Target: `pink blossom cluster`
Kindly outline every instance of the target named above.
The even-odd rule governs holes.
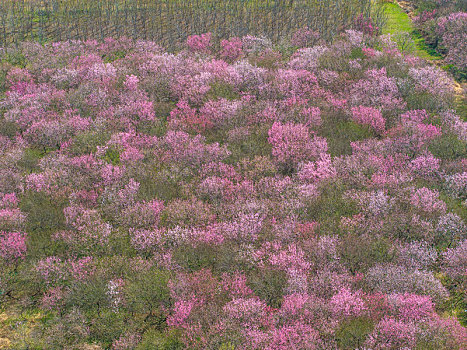
[[[292,123],[283,124],[275,122],[272,126],[268,133],[269,137],[268,140],[272,147],[272,154],[277,160],[280,163],[291,165],[297,164],[301,160],[311,160],[316,158],[327,151],[327,145],[326,140],[320,137],[311,137],[307,127],[301,124],[290,124]]]
[[[15,232],[0,232],[0,257],[7,261],[12,261],[24,258],[26,253],[27,248],[26,243],[27,236],[25,233]]]
[[[356,122],[360,124],[367,125],[369,126],[378,132],[383,132],[385,129],[385,120],[382,115],[380,111],[371,107],[360,106],[358,107],[352,107],[352,119]]]
[[[320,36],[319,32],[314,31],[309,28],[305,26],[294,33],[291,39],[291,44],[300,48],[311,46],[320,38]]]
[[[0,78],[5,72],[6,82],[0,88],[0,150],[0,302],[41,314],[41,327],[23,342],[33,348],[61,340],[54,348],[83,349],[93,343],[103,348],[124,349],[146,348],[201,349],[461,349],[466,347],[463,295],[466,283],[466,141],[462,118],[454,112],[453,80],[438,68],[399,52],[389,37],[377,37],[374,25],[363,18],[332,43],[323,42],[309,27],[296,34],[287,49],[274,47],[267,38],[250,36],[217,42],[209,33],[189,37],[184,50],[170,54],[154,43],[127,39],[43,44],[24,43],[5,56],[1,50]]]
[[[239,38],[232,38],[229,40],[222,40],[221,43],[222,49],[221,54],[221,58],[227,61],[233,61],[241,57],[242,53],[243,43],[241,39]]]
[[[442,44],[447,50],[446,61],[455,65],[464,70],[467,68],[467,61],[465,54],[467,47],[466,41],[467,41],[466,31],[467,23],[467,12],[453,12],[446,16],[439,18],[437,22],[438,27],[436,31],[437,31],[441,38]]]
[[[194,51],[203,52],[209,51],[209,47],[213,44],[211,44],[212,34],[210,33],[203,33],[205,34],[197,35],[193,35],[188,37],[187,40],[187,45],[189,49]]]

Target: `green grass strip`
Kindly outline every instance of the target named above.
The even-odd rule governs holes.
[[[405,32],[410,34],[415,44],[416,48],[416,54],[420,57],[429,60],[438,60],[442,57],[434,52],[430,52],[430,50],[425,43],[424,39],[419,35],[418,36],[416,32],[411,20],[408,15],[398,4],[394,3],[386,3],[384,6],[385,13],[387,17],[387,22],[385,26],[382,30],[383,34],[391,34],[395,35],[400,34]]]

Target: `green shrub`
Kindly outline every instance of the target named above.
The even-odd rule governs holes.
[[[167,127],[165,120],[167,116],[166,114],[170,114],[170,111],[163,110],[159,110],[158,107],[154,107],[157,112],[157,119],[153,121],[142,121],[137,125],[136,130],[139,133],[147,134],[147,135],[160,137],[165,135]]]
[[[458,137],[452,134],[444,134],[431,142],[428,148],[431,153],[436,157],[445,160],[453,160],[465,158],[467,157],[467,144],[459,139]]]
[[[27,60],[25,56],[22,52],[18,51],[11,51],[6,53],[3,57],[3,61],[8,63],[14,66],[22,68],[26,68]]]
[[[97,146],[101,146],[105,144],[111,136],[104,132],[97,132],[93,131],[91,132],[81,133],[74,138],[73,141],[69,147],[69,152],[74,155],[77,156],[91,153],[95,153],[97,150]]]
[[[0,118],[0,135],[6,136],[11,138],[15,137],[18,132],[19,132],[19,128],[15,122],[7,121],[6,121],[2,118]]]
[[[106,152],[103,159],[108,163],[113,165],[116,166],[120,164],[120,155],[119,151],[113,148],[109,148]]]
[[[113,51],[113,52],[109,54],[104,56],[103,59],[104,63],[111,63],[119,59],[125,58],[127,52],[122,50],[116,50],[118,51]]]
[[[179,350],[186,349],[180,339],[180,335],[177,331],[163,332],[158,331],[154,330],[148,330],[143,336],[142,340],[135,350]]]
[[[101,343],[107,347],[111,345],[114,340],[119,338],[120,335],[127,329],[128,325],[126,318],[129,316],[123,312],[116,312],[109,307],[93,317],[90,323],[90,339],[95,341]]]
[[[348,234],[341,238],[341,243],[339,248],[342,263],[349,268],[352,273],[360,272],[380,263],[386,263],[392,261],[394,257],[394,254],[391,250],[391,243],[386,239],[366,235]]]
[[[335,338],[337,342],[339,349],[345,350],[349,350],[358,349],[363,346],[366,338],[372,331],[374,326],[372,321],[370,319],[363,317],[346,320],[340,323],[339,327],[335,333]]]
[[[39,171],[40,169],[38,165],[39,160],[45,156],[48,152],[38,148],[26,148],[23,154],[21,159],[18,163],[19,167],[23,168],[27,173],[36,172],[34,171]]]
[[[233,86],[224,82],[218,81],[211,83],[211,88],[208,93],[206,97],[209,100],[214,100],[222,98],[229,100],[235,100],[239,98],[239,94],[235,91]]]
[[[353,48],[351,52],[350,57],[352,59],[363,59],[365,58],[365,54],[363,52],[362,48],[356,47],[358,48]]]
[[[77,307],[84,313],[90,316],[90,318],[94,318],[100,315],[111,307],[109,298],[106,293],[108,289],[107,286],[107,281],[101,276],[97,277],[97,276],[85,281],[75,281],[71,282],[68,288],[69,292],[65,300],[65,307],[72,309],[73,307]]]
[[[349,217],[358,213],[359,211],[356,205],[351,201],[343,199],[342,195],[344,188],[340,185],[336,183],[332,183],[322,189],[321,196],[316,200],[310,203],[306,210],[302,214],[304,220],[309,221],[320,221],[320,229],[324,234],[335,233],[340,229],[338,228],[341,216]]]
[[[176,199],[167,204],[161,215],[161,225],[169,227],[173,227],[180,226],[184,227],[195,226],[205,226],[213,221],[214,215],[211,206],[200,200],[195,199],[185,200]],[[163,197],[159,197],[157,198],[164,199]],[[178,192],[180,189],[178,186]]]
[[[189,245],[179,246],[174,252],[173,255],[174,260],[183,267],[192,271],[198,271],[204,268],[209,268],[215,265],[217,257],[217,253],[215,249],[209,245],[200,245],[197,247],[193,247]]]
[[[266,302],[268,306],[275,308],[280,308],[283,300],[284,291],[287,283],[287,277],[284,271],[269,269],[256,269],[248,275],[247,281],[248,285],[260,299]]]
[[[254,130],[250,130],[248,135],[240,140],[233,142],[229,143],[229,149],[231,152],[231,154],[227,161],[230,164],[235,164],[244,158],[253,158],[256,156],[268,156],[272,153],[272,148],[268,141],[268,136],[269,126],[264,125],[261,127],[257,128]]]
[[[28,218],[26,228],[28,232],[37,232],[39,231],[54,232],[65,228],[65,220],[63,212],[66,202],[51,198],[51,197],[43,193],[31,191],[26,191],[22,197],[19,206],[22,211],[26,213]]]
[[[124,287],[124,292],[126,301],[125,305],[125,309],[132,314],[140,314],[144,316],[143,322],[148,322],[159,329],[165,328],[165,317],[162,308],[168,308],[171,303],[170,293],[167,285],[169,278],[169,273],[165,271],[153,268],[148,271],[137,274],[130,275]]]
[[[57,350],[64,349],[79,349],[79,345],[85,343],[89,335],[89,332],[86,320],[81,311],[74,307],[70,312],[61,317],[57,317],[51,320],[44,325],[43,341],[45,342],[45,346],[43,349]]]
[[[349,155],[353,152],[350,143],[356,141],[363,140],[374,136],[374,134],[369,127],[360,125],[352,121],[342,121],[338,122],[334,121],[330,121],[324,124],[322,129],[321,134],[327,138],[329,151],[332,156]]]
[[[436,113],[449,106],[452,104],[452,101],[448,98],[444,100],[437,96],[428,93],[422,92],[416,92],[412,89],[409,90],[408,96],[404,97],[407,102],[407,109],[409,110],[424,109],[432,113]]]
[[[54,199],[43,193],[39,193],[31,191],[27,191],[22,197],[19,206],[22,211],[27,214],[28,219],[25,227],[28,234],[28,254],[30,257],[39,256],[46,254],[55,255],[61,244],[55,240],[51,239],[51,233],[65,229],[65,220],[63,210],[67,202],[59,199]]]
[[[166,203],[180,196],[181,189],[176,182],[170,179],[163,176],[154,175],[153,172],[146,172],[144,176],[137,176],[136,179],[140,184],[138,195],[138,199],[147,201],[156,198],[162,200]]]

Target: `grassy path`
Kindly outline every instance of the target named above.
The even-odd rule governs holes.
[[[443,61],[441,56],[426,46],[424,39],[415,32],[413,23],[410,17],[398,3],[386,3],[384,6],[385,12],[387,16],[387,22],[385,27],[382,32],[385,34],[401,35],[400,34],[408,33],[412,39],[415,45],[415,54],[420,57],[440,66],[441,66]],[[457,111],[464,120],[467,120],[467,84],[455,82],[454,87],[456,94],[456,102],[455,102]]]
[[[423,38],[419,36],[415,33],[413,24],[408,14],[396,3],[385,3],[385,12],[387,16],[387,22],[385,27],[383,30],[383,34],[391,34],[396,35],[405,33],[409,33],[415,44],[415,51],[418,56],[431,61],[436,61],[441,59],[441,56],[433,52],[430,52],[429,48],[427,48]]]

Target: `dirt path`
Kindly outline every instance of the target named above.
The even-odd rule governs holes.
[[[415,9],[411,3],[406,1],[395,1],[395,3],[405,11],[408,15],[410,19],[412,19],[416,16],[415,15],[414,11]]]

